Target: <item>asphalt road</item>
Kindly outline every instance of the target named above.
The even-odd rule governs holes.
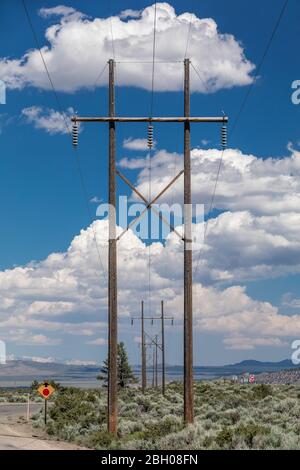
[[[63,442],[53,441],[44,437],[39,431],[32,429],[31,424],[21,421],[22,417],[26,420],[27,404],[4,404],[0,403],[0,450],[75,450],[81,449],[77,446]],[[30,413],[35,413],[40,409],[42,405],[36,403],[30,405]]]

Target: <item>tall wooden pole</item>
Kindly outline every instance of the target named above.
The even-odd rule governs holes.
[[[191,202],[191,168],[190,145],[190,122],[185,120],[184,127],[184,419],[186,423],[193,423],[194,419],[193,386],[193,321],[192,298],[192,251],[191,242],[192,238],[191,229],[192,219]],[[184,63],[184,117],[190,117],[190,60],[185,58]]]
[[[153,348],[153,365],[152,380],[152,386],[154,389],[155,385],[155,351]]]
[[[162,354],[162,390],[163,396],[165,393],[165,343],[164,324],[164,302],[162,299],[161,304],[161,334]]]
[[[116,206],[115,157],[116,150],[115,131],[115,122],[110,120],[109,125],[109,242],[108,267],[109,271],[108,290],[108,299],[109,329],[108,338],[109,342],[108,351],[109,360],[108,381],[108,432],[117,434],[117,339],[117,263],[116,240]],[[109,62],[109,117],[115,117],[115,103],[114,60],[110,59]]]
[[[156,335],[155,338],[155,386],[157,389],[158,385],[158,335]]]
[[[146,348],[145,339],[144,320],[144,301],[142,301],[141,304],[141,324],[142,344],[142,389],[143,393],[144,393],[147,386],[147,379],[146,360]]]

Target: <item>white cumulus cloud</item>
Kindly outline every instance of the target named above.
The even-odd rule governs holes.
[[[71,129],[71,122],[70,118],[74,115],[74,111],[71,107],[67,109],[64,113],[60,113],[60,112],[53,109],[44,108],[37,106],[32,106],[23,109],[22,114],[25,118],[28,123],[33,124],[35,128],[44,130],[51,135],[58,134],[68,134]]]
[[[130,137],[131,138],[124,139],[123,144],[123,148],[130,150],[145,151],[147,151],[148,150],[147,139],[140,138],[134,139]],[[156,144],[155,141],[153,146],[155,147]]]
[[[85,87],[94,87],[96,78],[105,63],[112,56],[111,29],[113,34],[116,59],[125,62],[118,65],[117,85],[122,85],[139,87],[147,90],[151,89],[151,69],[153,34],[154,5],[149,6],[140,11],[126,10],[110,18],[90,18],[72,8],[61,5],[53,8],[41,8],[40,13],[44,19],[53,19],[54,23],[47,27],[41,50],[56,89],[61,91],[72,92]],[[190,28],[189,47],[189,55],[200,74],[201,79],[191,71],[191,90],[205,93],[233,87],[246,85],[252,82],[251,72],[255,69],[253,65],[246,57],[241,42],[231,34],[220,32],[213,18],[200,18],[188,12],[178,15],[173,7],[168,2],[157,3],[156,68],[155,91],[179,91],[182,87],[182,62],[184,57],[189,28]],[[29,49],[19,58],[0,57],[0,75],[6,83],[8,88],[19,89],[25,86],[32,86],[44,89],[51,89],[38,49]],[[108,81],[105,73],[97,85],[103,85]],[[138,61],[142,63],[124,63]]]
[[[265,159],[249,154],[245,154],[237,149],[228,149],[224,151],[221,170],[214,202],[214,206],[219,209],[234,211],[243,211],[247,210],[254,214],[261,215],[274,215],[286,212],[293,212],[298,213],[300,209],[300,152],[289,146],[288,151],[290,155],[280,158],[269,157]],[[192,165],[192,186],[193,200],[198,203],[209,207],[222,152],[221,150],[213,149],[192,149],[191,155]],[[183,167],[183,155],[162,150],[158,150],[151,159],[151,179],[152,195],[158,194],[174,175],[174,168],[178,173]],[[144,195],[148,194],[149,180],[149,158],[140,158],[124,158],[119,162],[120,167],[130,169],[140,169],[137,179],[137,189]],[[166,193],[161,200],[168,203],[171,194],[175,201],[182,202],[183,186],[183,180],[181,177],[175,184],[170,191]],[[131,197],[138,198],[134,193]]]
[[[0,272],[0,296],[11,301],[1,302],[0,336],[12,342],[38,346],[59,344],[66,336],[75,335],[87,345],[105,345],[107,330],[107,276],[101,276],[99,261],[94,241],[95,233],[105,271],[107,268],[107,249],[108,221],[96,221],[74,238],[67,252],[53,254],[43,261]],[[271,264],[270,250],[276,254],[277,244],[273,244],[265,256],[258,248],[264,243],[264,238],[273,240],[272,230],[276,227],[275,223],[265,223],[263,238],[259,224],[252,227],[253,235],[242,242],[246,232],[241,232],[236,254],[228,253],[228,265],[224,262],[227,246],[222,245],[226,224],[221,221],[224,214],[216,219],[215,235],[211,239],[209,249],[204,250],[204,265],[201,269],[205,275],[205,262],[209,267],[210,274],[200,282],[199,276],[194,278],[194,313],[195,331],[223,335],[226,347],[232,348],[253,347],[263,345],[280,347],[285,339],[298,337],[300,333],[300,314],[287,315],[280,313],[278,308],[270,303],[252,299],[247,293],[245,287],[238,284],[243,262],[246,270],[263,270],[267,261]],[[182,244],[173,234],[168,239],[165,246],[159,242],[151,244],[151,283],[155,296],[152,300],[153,315],[158,314],[160,307],[159,299],[165,299],[165,311],[172,312],[178,325],[182,323],[183,311]],[[148,286],[148,247],[129,230],[118,245],[119,293],[118,297],[120,329],[124,327],[129,315],[140,311],[140,298],[147,298]],[[220,280],[225,272],[235,284],[229,287],[210,285],[211,276],[219,274]],[[253,257],[245,255],[241,262],[237,256],[247,249]],[[217,231],[218,223],[223,223],[224,230]],[[240,217],[240,213],[232,213],[233,217]],[[278,245],[282,245],[280,234]],[[238,245],[235,239],[231,245]],[[239,341],[235,338],[247,338]]]

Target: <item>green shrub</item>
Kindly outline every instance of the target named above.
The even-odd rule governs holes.
[[[217,434],[216,438],[216,442],[218,446],[222,449],[231,449],[233,445],[233,441],[234,433],[232,429],[230,428],[223,428],[222,431]]]
[[[239,425],[236,431],[244,440],[249,449],[253,449],[254,439],[257,435],[269,435],[270,433],[270,428],[253,423],[250,423],[246,425]]]
[[[265,384],[261,384],[253,386],[252,395],[254,399],[262,400],[269,396],[271,396],[273,393],[271,385]]]

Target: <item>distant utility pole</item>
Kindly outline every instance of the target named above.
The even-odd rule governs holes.
[[[155,338],[155,371],[155,386],[157,389],[158,385],[158,335],[156,335]]]
[[[158,387],[158,350],[162,350],[161,344],[159,343],[159,339],[158,335],[155,335],[151,340],[151,338],[147,333],[147,335],[150,339],[150,341],[145,345],[152,348],[153,346],[152,363],[152,387]]]
[[[144,393],[147,387],[147,368],[146,349],[147,345],[145,335],[146,337],[145,326],[145,320],[152,319],[152,317],[145,317],[144,314],[144,302],[142,299],[141,304],[141,316],[135,317],[131,317],[131,322],[132,326],[135,320],[141,321],[141,356],[142,378],[142,392]]]
[[[153,359],[152,368],[153,366],[152,373],[152,386],[154,389],[155,385],[155,352],[153,349]]]
[[[73,127],[73,144],[75,148],[78,144],[78,122],[100,122],[109,124],[109,201],[110,205],[109,218],[109,252],[108,256],[109,278],[108,308],[109,316],[109,332],[108,336],[109,344],[108,407],[108,431],[117,434],[117,259],[116,244],[132,225],[138,221],[148,209],[158,212],[153,205],[176,181],[184,172],[184,201],[185,205],[184,218],[184,235],[180,235],[165,217],[159,213],[160,218],[184,243],[184,418],[186,423],[192,423],[194,418],[193,389],[193,341],[192,278],[191,225],[192,221],[191,200],[191,169],[190,146],[190,123],[223,123],[222,132],[226,132],[227,117],[190,117],[190,59],[184,59],[184,116],[180,117],[115,117],[115,93],[114,72],[115,60],[109,59],[109,115],[104,117],[72,117]],[[115,122],[148,122],[148,133],[154,122],[167,123],[181,122],[184,126],[184,170],[178,173],[156,197],[148,201],[120,171],[116,170],[115,159]],[[121,234],[116,238],[116,190],[115,177],[116,173],[147,205],[138,217],[127,226]],[[148,145],[151,144],[148,136]]]
[[[164,314],[164,302],[162,299],[161,304],[161,315],[158,317],[149,317],[152,323],[152,325],[154,321],[159,320],[161,321],[161,344],[162,364],[162,390],[163,396],[165,393],[165,320],[171,320],[172,325],[174,321],[174,317],[168,316],[166,317]]]

